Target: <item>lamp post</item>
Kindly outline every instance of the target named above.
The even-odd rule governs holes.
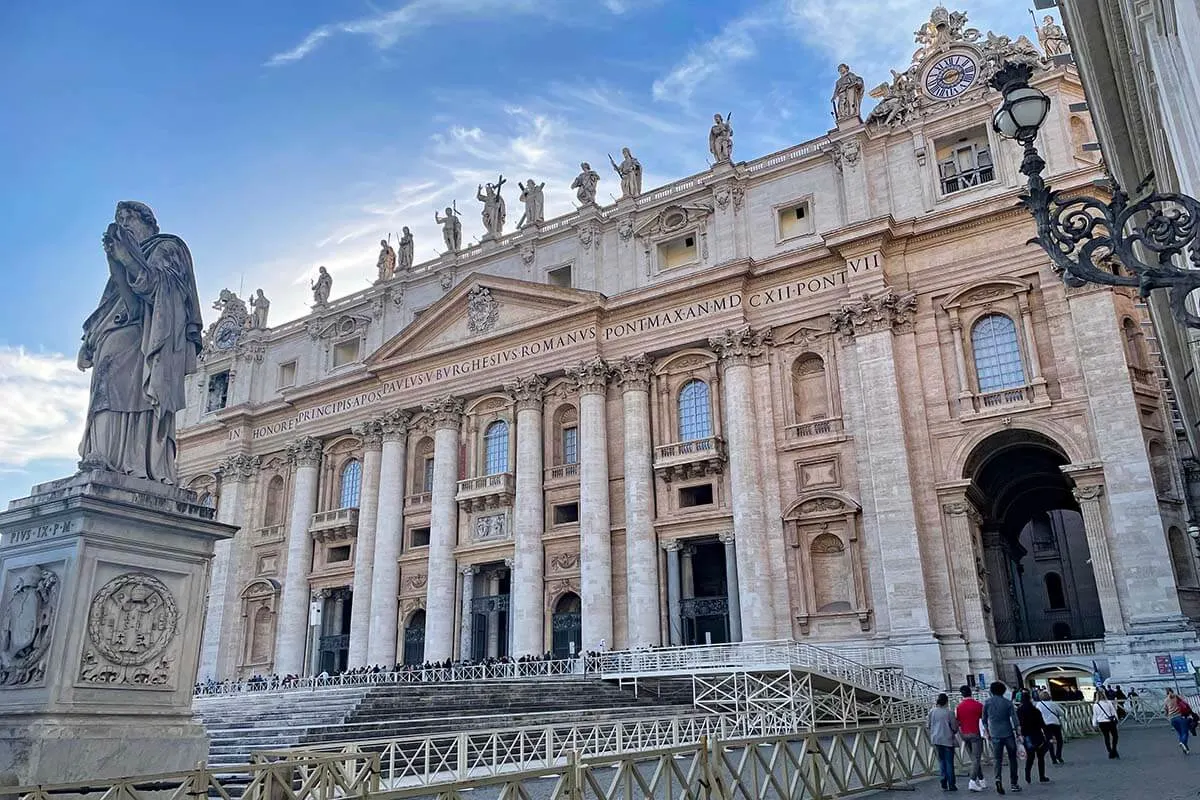
[[[1033,214],[1039,232],[1035,242],[1045,250],[1071,287],[1089,283],[1137,288],[1144,298],[1154,289],[1167,288],[1172,316],[1183,325],[1200,329],[1200,317],[1188,310],[1186,299],[1200,284],[1200,201],[1178,193],[1150,193],[1132,199],[1114,180],[1110,202],[1090,196],[1064,195],[1048,186],[1042,176],[1046,165],[1033,143],[1050,107],[1050,97],[1028,84],[1034,74],[1030,65],[1009,62],[988,81],[1004,98],[993,118],[993,128],[999,135],[1018,141],[1025,149],[1020,171],[1028,180],[1027,193],[1021,196],[1021,204]],[[1190,260],[1191,266],[1179,262],[1180,258]]]

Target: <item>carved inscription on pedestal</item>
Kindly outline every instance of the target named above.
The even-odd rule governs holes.
[[[168,687],[174,683],[174,660],[164,653],[178,634],[179,612],[175,599],[166,585],[158,579],[145,573],[128,573],[110,580],[93,597],[89,611],[87,632],[88,638],[81,663],[79,679],[86,683],[128,686]]]
[[[42,566],[31,566],[11,572],[0,615],[0,687],[23,687],[40,685],[45,675],[47,654],[51,640],[59,595],[59,579],[57,574]]]

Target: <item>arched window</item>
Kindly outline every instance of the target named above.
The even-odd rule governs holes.
[[[425,636],[426,614],[424,610],[418,609],[412,613],[404,629],[403,652],[403,663],[408,666],[416,666],[422,664],[424,657],[424,642]]]
[[[1066,600],[1063,588],[1062,578],[1058,573],[1051,572],[1044,575],[1044,582],[1046,591],[1048,608],[1054,610],[1066,609]]]
[[[794,364],[792,370],[793,398],[797,424],[826,419],[830,416],[828,391],[824,361],[817,355],[810,353],[800,357]]]
[[[487,476],[508,471],[509,463],[509,427],[507,422],[503,420],[493,421],[485,430],[484,439],[484,471]]]
[[[282,524],[284,519],[284,480],[282,476],[276,475],[269,481],[266,493],[263,527],[270,527]]]
[[[978,320],[972,329],[971,340],[979,391],[985,393],[1026,385],[1026,381],[1016,327],[1012,319],[1002,314],[989,314]]]
[[[1193,561],[1191,546],[1183,532],[1177,527],[1171,527],[1168,532],[1169,553],[1177,587],[1192,587],[1197,584],[1194,578]]]
[[[679,435],[681,441],[692,441],[707,438],[713,436],[711,409],[709,401],[709,386],[702,380],[691,380],[684,385],[679,394],[678,407]]]
[[[555,465],[570,465],[578,463],[579,451],[578,422],[578,411],[573,405],[563,405],[555,412],[554,421],[555,427],[558,432],[554,455]]]
[[[1159,496],[1174,497],[1174,484],[1169,452],[1159,441],[1151,441],[1148,447],[1152,477],[1156,492]]]
[[[838,536],[828,533],[823,533],[815,538],[810,545],[810,550],[816,607],[817,612],[851,611],[851,594],[850,577],[845,547],[842,541]]]
[[[340,508],[357,508],[360,502],[361,482],[362,475],[361,470],[361,464],[356,458],[347,462],[343,467],[341,472],[340,495]]]

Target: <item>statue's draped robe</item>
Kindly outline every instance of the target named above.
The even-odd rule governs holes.
[[[141,268],[128,285],[140,302],[139,313],[131,317],[112,277],[108,282],[96,311],[84,322],[84,343],[93,365],[89,410],[80,451],[84,468],[98,468],[172,484],[176,479],[175,413],[185,408],[185,375],[194,370],[201,345],[201,322],[192,259],[185,243],[173,235],[157,234],[129,248],[142,256]]]

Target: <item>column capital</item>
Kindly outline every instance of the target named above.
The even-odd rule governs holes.
[[[353,426],[350,431],[361,440],[366,451],[376,451],[381,449],[383,440],[383,421],[379,418],[373,418]]]
[[[436,399],[423,406],[423,410],[430,415],[435,429],[443,429],[448,428],[458,430],[461,425],[463,415],[464,403],[462,399],[448,395]]]
[[[314,437],[308,436],[302,436],[290,443],[287,448],[287,456],[290,463],[297,468],[306,467],[319,467],[323,449],[322,442]]]
[[[980,514],[969,501],[964,499],[942,503],[942,509],[945,514],[952,517],[965,516],[977,524],[982,523],[982,517]]]
[[[636,356],[626,356],[614,366],[615,379],[624,391],[648,391],[653,364],[653,360],[644,354]]]
[[[612,369],[603,359],[596,357],[580,364],[566,369],[567,376],[574,382],[576,390],[582,394],[602,394],[606,392],[607,384],[612,374]]]
[[[224,482],[238,482],[250,479],[258,469],[260,462],[260,457],[246,454],[236,454],[224,458],[218,465],[215,471]]]
[[[709,338],[708,347],[715,352],[723,366],[742,365],[748,364],[752,358],[762,355],[766,346],[774,344],[772,328],[768,327],[756,330],[747,325],[736,329],[728,329],[718,336]]]
[[[916,293],[897,294],[890,287],[883,292],[875,295],[864,294],[859,300],[843,302],[840,308],[831,315],[831,330],[846,338],[899,328],[910,325],[913,321],[916,309]]]
[[[662,549],[668,552],[679,552],[682,548],[682,543],[678,540],[669,540],[661,544]]]
[[[478,565],[472,564],[461,568],[461,572],[464,577],[468,577],[475,574],[479,571]]]
[[[380,420],[382,424],[382,433],[383,441],[400,441],[406,436],[411,419],[411,415],[407,412],[397,408],[391,410],[384,414]]]
[[[719,534],[718,538],[720,542],[727,545],[735,543],[735,535],[733,531],[728,531]]]
[[[543,400],[547,383],[544,377],[536,373],[505,384],[504,390],[514,402],[517,411],[526,410],[540,410]]]
[[[1098,501],[1100,497],[1104,494],[1105,487],[1101,484],[1087,486],[1078,486],[1071,491],[1077,502],[1083,503],[1084,502]]]

